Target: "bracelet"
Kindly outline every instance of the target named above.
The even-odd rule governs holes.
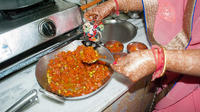
[[[95,20],[92,22],[88,22],[84,23],[83,27],[84,37],[89,37],[87,38],[91,41],[100,41],[98,40],[102,37],[101,32],[103,32],[104,26],[102,22],[97,25],[96,23],[95,25]]]
[[[119,5],[117,1],[118,0],[114,0],[116,5],[116,15],[119,16]]]
[[[156,69],[154,73],[153,72],[152,81],[153,81],[157,78],[159,78],[163,76],[165,72],[166,68],[166,60],[165,49],[156,45],[153,45],[152,47],[152,51],[154,56],[156,65]]]

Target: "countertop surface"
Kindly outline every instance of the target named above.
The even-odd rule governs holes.
[[[43,95],[38,91],[39,102],[34,104],[27,108],[25,108],[24,112],[99,112],[103,110],[109,105],[122,95],[127,91],[129,86],[133,84],[130,80],[117,73],[114,73],[111,80],[106,87],[101,90],[101,91],[94,95],[85,99],[79,100],[66,100],[65,103],[59,103],[53,100],[48,98]],[[35,71],[36,63],[33,64],[1,80],[0,81],[0,112],[4,112],[6,110],[32,89],[37,89],[37,91],[40,87],[37,82],[35,75]],[[128,21],[138,27],[137,35],[129,42],[133,41],[137,41],[145,43],[149,48],[149,44],[146,38],[145,30],[143,20],[141,19],[129,19]],[[128,43],[124,43],[125,47]],[[126,50],[123,51],[126,52]]]

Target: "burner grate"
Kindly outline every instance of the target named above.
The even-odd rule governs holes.
[[[50,8],[50,7],[55,5],[55,1],[53,0],[45,0],[41,2],[28,7],[18,9],[14,10],[6,10],[0,11],[4,18],[9,19],[15,19],[23,17],[31,14],[36,13],[42,10],[43,9],[45,9]]]

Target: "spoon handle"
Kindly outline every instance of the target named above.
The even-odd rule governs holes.
[[[34,103],[37,102],[38,102],[37,90],[35,89],[34,89],[29,92],[18,101],[8,109],[4,112],[14,112],[19,111],[19,110],[29,106]]]
[[[106,59],[102,58],[99,58],[99,60],[110,64],[114,64],[114,62],[115,61]]]

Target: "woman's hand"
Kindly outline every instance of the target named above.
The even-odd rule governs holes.
[[[117,60],[117,64],[112,65],[110,66],[114,69],[113,70],[126,76],[132,80],[133,82],[137,81],[146,76],[151,74],[155,71],[156,67],[155,63],[154,56],[151,50],[139,50],[141,51],[136,51],[131,53],[126,56],[122,57]]]
[[[109,0],[95,7],[88,11],[84,14],[84,18],[89,21],[96,20],[97,25],[103,18],[104,18],[109,15],[113,12],[115,12],[117,8],[116,4],[114,0]],[[143,9],[142,0],[117,0],[118,4],[118,9],[121,11],[126,11],[124,12],[133,11],[142,11]]]
[[[98,24],[100,21],[101,23],[101,20],[110,14],[115,11],[115,2],[111,0],[110,0],[108,1],[107,1],[95,7],[90,10],[89,10],[85,13],[84,14],[84,18],[89,21],[96,20],[94,21]]]

